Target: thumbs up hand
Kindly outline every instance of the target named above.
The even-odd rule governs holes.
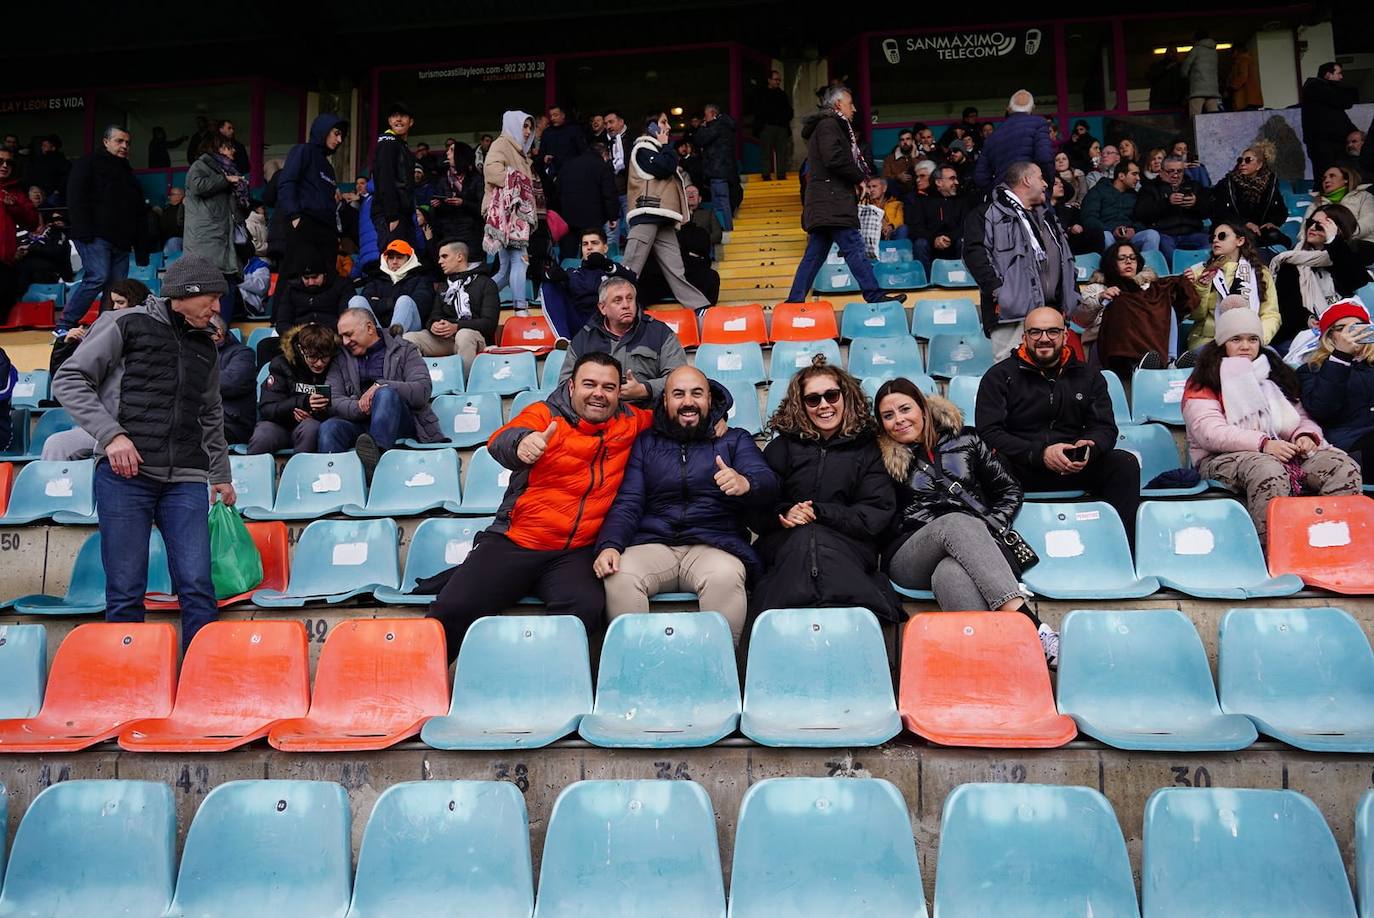
[[[620,394],[622,399],[629,400],[642,400],[649,397],[650,392],[647,386],[636,378],[634,371],[626,371]]]
[[[714,477],[715,482],[722,492],[728,496],[741,496],[748,493],[750,489],[750,483],[747,478],[729,467],[718,454],[715,459],[717,470]]]
[[[534,465],[542,456],[546,450],[556,431],[556,422],[551,422],[545,430],[532,433],[523,438],[517,448],[517,456],[523,464]]]

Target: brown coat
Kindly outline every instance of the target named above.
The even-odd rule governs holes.
[[[1100,312],[1101,317],[1096,340],[1099,357],[1104,361],[1113,358],[1137,360],[1149,350],[1166,355],[1169,350],[1170,326],[1176,319],[1191,312],[1198,304],[1198,290],[1184,275],[1159,278],[1149,271],[1141,271],[1138,282],[1149,285],[1144,289],[1122,292],[1104,307],[1100,301],[1101,292],[1106,286],[1103,276],[1096,272],[1084,290],[1083,305],[1074,318],[1086,326],[1092,322],[1091,313]]]

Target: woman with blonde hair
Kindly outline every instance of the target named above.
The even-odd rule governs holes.
[[[1288,209],[1278,186],[1278,179],[1271,166],[1276,152],[1271,142],[1261,141],[1247,147],[1237,159],[1235,167],[1218,183],[1212,194],[1212,218],[1215,223],[1226,222],[1248,231],[1262,247],[1274,245],[1290,248],[1294,242],[1279,229],[1287,221]]]
[[[1333,165],[1327,168],[1318,181],[1319,189],[1314,192],[1314,200],[1305,214],[1305,219],[1310,220],[1316,212],[1328,206],[1337,205],[1347,208],[1357,225],[1346,241],[1352,242],[1359,256],[1361,264],[1368,265],[1374,262],[1374,194],[1370,194],[1370,184],[1362,184],[1361,173],[1348,166]]]
[[[1347,452],[1361,464],[1364,485],[1374,484],[1374,332],[1367,309],[1356,300],[1343,300],[1331,305],[1321,317],[1318,347],[1297,373],[1302,393],[1301,402],[1311,418],[1321,424],[1332,445]]]

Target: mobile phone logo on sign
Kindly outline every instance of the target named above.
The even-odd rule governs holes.
[[[952,33],[911,37],[902,41],[892,38],[884,39],[881,44],[882,53],[888,63],[894,65],[901,63],[903,49],[909,54],[931,53],[939,61],[954,61],[1006,57],[1014,51],[1021,35],[1000,31]],[[1043,40],[1043,32],[1037,28],[1026,29],[1022,46],[1027,56],[1037,55]]]

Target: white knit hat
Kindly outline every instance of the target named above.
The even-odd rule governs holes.
[[[1252,335],[1263,338],[1263,327],[1259,316],[1250,306],[1249,300],[1243,295],[1231,294],[1222,299],[1216,309],[1214,341],[1219,345],[1223,345],[1232,338],[1244,335]]]

